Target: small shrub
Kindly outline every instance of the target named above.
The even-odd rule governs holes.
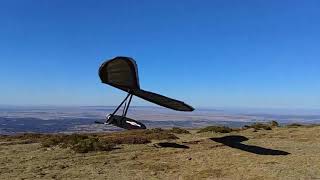
[[[58,146],[58,145],[63,148],[69,148],[79,153],[86,153],[92,151],[109,151],[113,149],[115,145],[112,143],[103,140],[99,140],[99,139],[95,137],[91,137],[87,135],[75,134],[71,134],[73,135],[53,135],[48,138],[43,140],[41,143],[42,147],[47,147]]]
[[[160,133],[166,131],[164,129],[158,128],[155,128],[151,129],[143,130],[143,133],[149,134],[156,133]]]
[[[209,132],[224,133],[229,133],[233,131],[234,130],[230,128],[225,126],[209,126],[204,128],[203,128],[198,131],[197,133]]]
[[[87,139],[83,139],[79,141],[76,144],[72,144],[70,148],[76,152],[81,153],[87,153],[93,151],[110,151],[115,148],[115,144],[107,143],[109,142],[102,141],[96,138],[89,138]]]
[[[74,134],[70,135],[67,135],[63,137],[59,138],[61,139],[61,142],[62,146],[70,146],[70,145],[72,146],[76,144],[78,144],[78,143],[90,138],[88,135],[80,134]]]
[[[304,126],[302,124],[294,123],[286,125],[286,127],[293,128],[300,127]]]
[[[279,127],[279,123],[277,121],[273,120],[270,122],[270,125],[273,127]]]
[[[111,150],[118,144],[144,144],[149,143],[153,140],[161,140],[178,139],[178,137],[173,134],[169,131],[158,128],[154,129],[146,130],[136,130],[120,132],[112,133],[106,133],[84,134],[74,134],[70,135],[64,134],[24,134],[13,136],[0,136],[1,139],[5,139],[6,141],[17,140],[24,140],[29,143],[30,142],[40,142],[42,147],[48,147],[59,146],[63,148],[70,148],[76,152],[81,152],[83,153],[93,151],[107,151]]]
[[[50,147],[59,145],[61,143],[62,139],[60,136],[52,136],[54,137],[47,138],[42,141],[41,144],[42,147]]]
[[[138,130],[134,130],[121,132],[113,133],[107,133],[98,135],[98,137],[102,138],[107,141],[111,143],[118,144],[144,144],[149,143],[153,140],[161,140],[178,139],[178,137],[166,130],[164,130],[159,128],[155,128],[157,129]]]
[[[262,129],[266,130],[271,130],[273,129],[269,126],[267,126]]]
[[[150,140],[145,137],[138,136],[134,136],[135,135],[131,136],[120,136],[106,137],[104,140],[110,143],[119,144],[146,144],[151,142]]]
[[[189,134],[191,133],[187,130],[181,128],[175,127],[174,127],[170,130],[168,130],[172,133],[181,134]]]
[[[245,129],[252,128],[256,131],[257,130],[265,129],[263,130],[272,130],[271,125],[271,124],[256,123],[255,123],[251,125],[246,125],[242,128]]]

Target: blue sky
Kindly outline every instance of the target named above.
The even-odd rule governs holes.
[[[262,0],[241,1],[231,0],[205,0],[201,1],[191,0],[164,0],[160,1],[146,0],[83,1],[47,0],[1,0],[0,5],[0,104],[19,105],[116,105],[126,95],[122,92],[100,83],[97,71],[103,61],[119,55],[134,57],[138,64],[141,88],[159,93],[184,101],[196,107],[243,107],[320,108],[320,2],[316,0],[272,0],[268,1]],[[134,101],[135,105],[152,105],[136,98]]]

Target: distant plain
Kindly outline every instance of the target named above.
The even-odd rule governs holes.
[[[288,110],[266,109],[259,109],[231,108],[227,109],[223,108],[197,108],[192,112],[179,112],[159,107],[141,107],[129,107],[128,117],[135,119],[144,123],[149,128],[161,127],[162,128],[178,127],[189,128],[198,128],[210,125],[224,125],[232,127],[241,127],[256,122],[262,122],[274,120],[278,121],[280,124],[299,123],[311,124],[320,122],[320,111],[314,110]],[[0,134],[11,134],[28,132],[47,133],[60,133],[83,132],[119,131],[122,130],[116,127],[94,124],[94,121],[104,121],[106,115],[113,112],[116,107],[110,106],[81,106],[77,107],[41,106],[0,106]]]

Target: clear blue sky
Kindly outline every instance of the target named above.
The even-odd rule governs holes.
[[[0,104],[23,105],[115,105],[126,95],[122,92],[100,83],[97,72],[100,65],[104,60],[120,55],[133,57],[137,60],[140,76],[140,83],[142,88],[182,100],[196,107],[272,107],[295,108],[320,108],[320,0],[253,0],[249,1],[227,0],[163,0],[159,1],[147,0],[120,0],[106,1],[88,0],[84,1],[60,0],[0,0]],[[135,105],[152,105],[149,103],[135,99]]]

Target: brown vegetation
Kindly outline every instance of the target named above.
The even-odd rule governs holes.
[[[178,139],[178,137],[173,134],[169,131],[159,128],[155,128],[157,129],[137,130],[125,131],[113,133],[105,133],[97,134],[97,136],[115,144],[144,144],[149,143],[153,140],[161,140]]]
[[[79,153],[86,153],[92,151],[108,151],[112,150],[115,146],[115,144],[91,136],[78,134],[73,134],[71,135],[53,135],[47,138],[43,139],[42,139],[41,143],[42,147],[50,147],[59,145],[60,146],[64,148],[69,148]]]
[[[279,127],[279,123],[277,121],[273,120],[270,122],[270,125],[273,127]]]
[[[270,124],[259,123],[255,123],[251,125],[246,125],[242,128],[245,129],[253,128],[255,130],[262,130],[260,129],[267,130],[272,130],[271,126],[272,128],[272,125]]]
[[[109,151],[113,149],[116,145],[123,144],[144,144],[149,143],[153,140],[161,140],[178,139],[178,137],[171,133],[171,131],[161,129],[157,128],[158,129],[142,130],[138,130],[126,131],[114,133],[106,133],[84,134],[70,134],[72,135],[64,134],[43,134],[29,133],[21,134],[13,136],[0,136],[1,141],[13,142],[18,139],[20,143],[41,143],[41,147],[46,147],[59,146],[63,148],[69,148],[77,152],[82,153],[86,153],[92,151]]]
[[[304,125],[296,123],[294,123],[286,125],[286,127],[293,128],[304,126]]]
[[[272,128],[276,127],[280,127],[279,123],[277,121],[273,120],[272,121],[265,123],[260,123],[258,122],[251,125],[247,125],[243,126],[242,130],[243,129],[247,129],[252,128],[256,131],[259,130],[272,130]]]
[[[187,130],[177,127],[174,127],[170,130],[169,131],[176,134],[189,134],[191,133]]]
[[[196,133],[197,130],[189,130],[192,134],[177,134],[173,137],[169,130],[159,129],[132,131],[127,131],[112,133],[82,134],[69,135],[63,134],[48,135],[36,134],[28,134],[16,136],[0,136],[0,179],[240,179],[296,179],[317,179],[320,175],[319,163],[320,159],[320,133],[320,127],[315,125],[305,125],[294,129],[285,127],[279,128],[272,128],[272,131],[262,131],[254,132],[250,130],[233,131],[229,134],[213,133]],[[55,147],[41,147],[42,143],[20,144],[14,144],[20,141],[25,142],[31,140],[40,142],[46,139],[52,141]],[[92,152],[87,154],[78,154],[71,151],[72,148],[57,148],[63,146],[59,143],[75,144],[72,151],[81,152]],[[147,145],[139,141],[135,142],[135,137],[142,138],[152,141],[157,146]],[[163,139],[164,137],[177,138],[177,135],[180,139],[160,142],[151,138]],[[116,150],[113,144],[104,142],[114,142],[119,137],[118,143],[123,143]],[[115,149],[111,152],[106,153],[94,151],[106,151],[110,149]],[[125,143],[142,143],[133,145]]]
[[[229,133],[233,131],[233,129],[225,126],[210,126],[203,128],[198,131],[197,133],[211,132],[222,133]]]

